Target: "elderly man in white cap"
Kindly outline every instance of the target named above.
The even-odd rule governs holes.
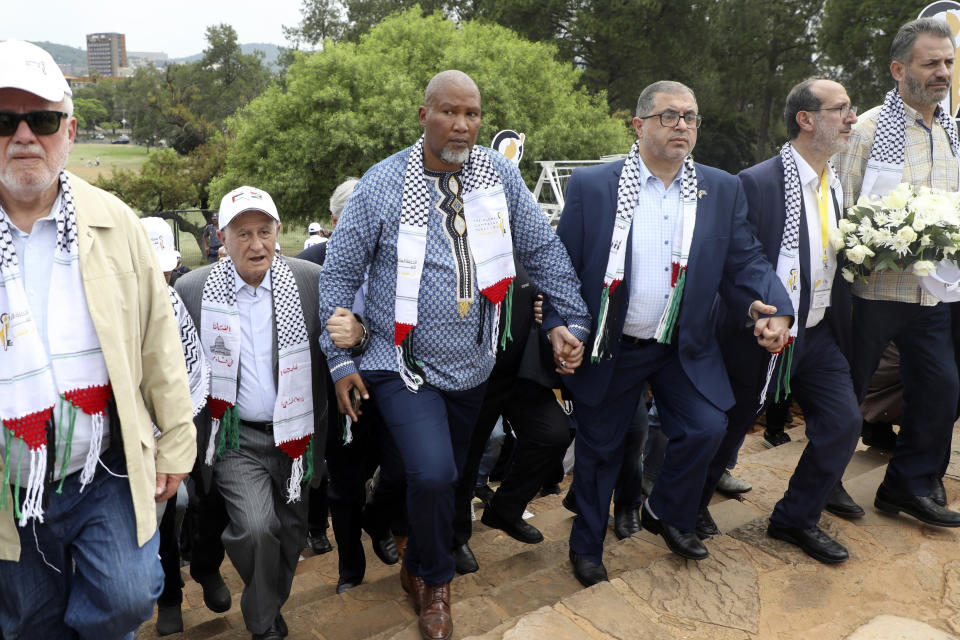
[[[323,356],[319,349],[318,282],[321,267],[312,263],[275,254],[280,219],[270,194],[245,185],[226,194],[220,203],[218,236],[228,252],[228,258],[193,271],[179,279],[175,286],[199,329],[200,340],[211,367],[211,385],[206,409],[199,415],[199,445],[207,464],[213,464],[213,480],[226,502],[229,521],[222,538],[229,557],[245,583],[240,609],[254,640],[278,640],[288,634],[280,609],[288,597],[307,526],[307,502],[301,499],[301,486],[319,474],[325,440],[327,403]]]
[[[303,247],[304,250],[312,246],[325,243],[329,240],[323,236],[323,230],[319,222],[311,222],[308,226],[308,237],[305,241]]]
[[[0,423],[0,628],[6,638],[128,637],[150,614],[162,586],[155,504],[174,495],[181,480],[192,467],[196,449],[189,390],[178,333],[164,279],[145,233],[128,207],[114,197],[63,170],[76,134],[69,86],[49,53],[23,41],[0,42],[0,283]]]

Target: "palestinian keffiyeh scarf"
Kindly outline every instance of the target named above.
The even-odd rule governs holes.
[[[457,176],[451,175],[449,179],[458,183],[449,185],[456,196],[450,204],[454,214],[463,213],[463,231],[476,267],[477,288],[494,306],[491,352],[496,353],[501,305],[515,276],[508,209],[501,181],[488,156],[480,147],[474,146],[462,170],[462,190]],[[413,335],[418,319],[418,301],[432,201],[425,181],[422,155],[424,140],[422,136],[411,150],[404,175],[397,247],[397,277],[395,307],[395,343],[399,373],[410,391],[417,392],[424,381],[422,365],[413,355]]]
[[[279,363],[277,396],[273,414],[274,443],[294,460],[290,479],[287,486],[288,503],[300,499],[301,484],[308,483],[313,473],[311,452],[314,423],[310,345],[298,289],[292,272],[282,257],[275,255],[270,270]],[[240,353],[242,338],[235,288],[235,268],[232,260],[228,258],[215,263],[204,284],[201,301],[200,334],[203,350],[211,368],[209,396],[207,402],[211,415],[211,431],[204,462],[212,464],[215,456],[221,455],[224,447],[239,448],[239,420],[236,407]]]
[[[769,387],[776,373],[775,402],[779,402],[781,395],[785,398],[791,393],[791,369],[799,328],[799,320],[801,285],[801,268],[799,238],[803,204],[802,187],[791,144],[787,142],[781,147],[780,156],[784,170],[785,216],[784,228],[776,268],[777,275],[788,294],[794,310],[794,321],[791,326],[787,345],[779,352],[771,355],[769,362],[764,385],[760,395],[760,405],[763,406],[769,392]],[[834,202],[835,216],[837,212],[837,203],[833,195],[830,186],[830,199]],[[830,174],[836,175],[828,160],[826,169]]]
[[[875,136],[864,174],[861,189],[862,195],[883,197],[901,183],[905,159],[906,119],[903,101],[896,87],[887,93],[878,118]],[[947,133],[954,156],[960,159],[960,141],[954,121],[943,108],[937,105],[935,115],[937,120]]]
[[[168,285],[168,291],[180,332],[180,338],[184,354],[194,416],[198,415],[206,404],[210,386],[210,370],[194,323],[181,298],[174,288]]]
[[[619,308],[619,302],[622,292],[619,287],[624,278],[626,251],[629,235],[641,188],[639,164],[639,140],[634,142],[626,159],[618,183],[616,216],[601,296],[596,335],[591,352],[591,360],[595,362],[612,357],[609,341],[614,331],[617,319],[612,311]],[[681,218],[675,226],[671,252],[671,289],[666,307],[659,321],[655,336],[659,343],[671,343],[676,327],[684,288],[686,272],[696,220],[697,198],[697,182],[695,166],[691,157],[687,156],[683,163],[681,181]]]
[[[14,473],[14,511],[21,527],[34,518],[43,523],[43,495],[48,463],[61,465],[61,486],[70,458],[76,411],[80,410],[93,417],[90,445],[80,477],[82,490],[92,479],[98,463],[104,428],[104,417],[111,391],[106,365],[87,303],[80,271],[77,218],[67,173],[60,172],[60,206],[56,214],[57,240],[51,273],[47,327],[49,359],[29,307],[7,213],[0,208],[0,344],[3,365],[0,369],[0,410],[5,448],[3,486],[8,486]],[[19,500],[24,450],[29,457],[30,470],[23,504]],[[0,508],[6,508],[7,491],[0,492]]]

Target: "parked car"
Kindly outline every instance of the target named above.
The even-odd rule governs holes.
[[[111,144],[129,144],[130,140],[129,136],[125,135],[121,135],[116,139],[111,142]]]

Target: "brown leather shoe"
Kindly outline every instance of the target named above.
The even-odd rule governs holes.
[[[419,616],[419,626],[422,636],[427,640],[447,640],[452,636],[453,625],[450,607],[450,583],[446,582],[432,587],[426,586],[421,610]]]
[[[405,565],[401,563],[400,577],[401,585],[405,592],[411,595],[413,601],[415,613],[420,614],[421,606],[425,596],[426,586],[422,578],[410,574]]]

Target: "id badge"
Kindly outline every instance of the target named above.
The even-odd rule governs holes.
[[[828,286],[823,286],[823,281],[820,281],[817,288],[813,291],[812,302],[812,309],[820,309],[829,307],[831,299],[831,288]]]

